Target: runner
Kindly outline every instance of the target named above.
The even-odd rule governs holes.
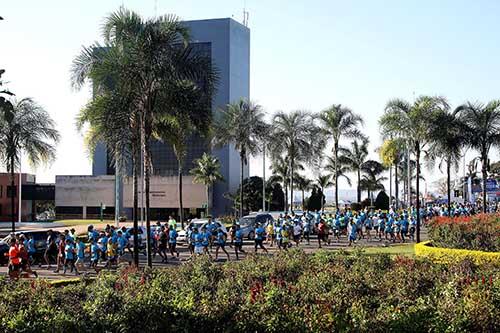
[[[17,243],[17,239],[13,236],[10,241],[10,246],[8,254],[9,256],[9,260],[8,273],[11,280],[15,280],[19,279],[20,272],[21,266],[21,259],[19,255],[19,248]]]
[[[266,237],[265,230],[260,223],[256,223],[255,236],[255,253],[257,253],[258,247],[259,247],[264,250],[265,253],[268,253],[268,251],[263,244],[264,241]]]
[[[47,231],[46,249],[44,254],[44,258],[46,265],[47,263],[47,269],[50,270],[51,268],[51,263],[57,255],[57,249],[56,238],[51,229]]]
[[[65,243],[64,252],[64,264],[63,275],[65,275],[67,270],[68,265],[70,268],[70,272],[71,272],[75,271],[75,275],[78,275],[79,273],[75,265],[75,248],[73,244],[73,242],[71,238],[67,238],[64,242]]]
[[[176,257],[178,258],[179,257],[179,253],[176,249],[177,240],[178,234],[176,230],[176,226],[170,225],[169,226],[169,232],[168,243],[171,256],[174,257],[174,251],[176,254],[175,258]]]
[[[220,227],[217,229],[216,246],[215,261],[219,260],[218,259],[218,257],[219,249],[223,249],[222,250],[227,256],[227,260],[230,261],[230,256],[228,252],[226,251],[225,246],[227,238],[227,236],[225,232]]]
[[[236,257],[237,260],[239,260],[238,252],[239,254],[239,252],[244,253],[246,253],[245,252],[242,247],[243,245],[243,234],[240,229],[240,225],[239,224],[235,224],[235,234],[234,245]]]

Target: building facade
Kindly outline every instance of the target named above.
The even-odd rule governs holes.
[[[212,111],[214,116],[229,103],[249,98],[250,90],[249,86],[250,76],[250,30],[231,18],[189,21],[183,22],[190,29],[193,49],[211,57],[213,65],[219,75],[219,82],[212,100]],[[240,156],[232,144],[219,148],[215,148],[210,152],[217,157],[221,164],[221,173],[226,181],[215,184],[213,191],[213,209],[215,216],[231,213],[232,203],[224,197],[226,193],[235,193],[239,188]],[[150,187],[165,186],[171,182],[177,174],[177,161],[171,145],[160,142],[151,143],[153,174]],[[92,171],[94,176],[114,176],[115,171],[104,145],[100,145],[94,152]],[[193,161],[210,149],[207,141],[196,134],[189,139],[187,158],[185,162],[184,174],[189,176],[189,170],[194,166]],[[178,208],[176,190],[164,188],[165,196],[158,203],[157,209],[165,209]],[[116,184],[120,195],[120,203],[127,215],[131,217],[131,206],[127,201],[127,197],[132,194],[125,184]],[[201,208],[207,205],[206,191],[201,189],[200,195],[204,196],[204,200],[193,199],[193,203],[197,202]],[[192,197],[198,199],[197,193],[183,193],[186,201]],[[189,183],[190,178],[186,178],[183,182],[185,188],[195,184]],[[244,171],[244,177],[248,176],[248,164]],[[154,193],[151,193],[151,201],[155,200]],[[114,196],[114,190],[109,194]],[[56,198],[56,205],[60,207],[58,202]]]

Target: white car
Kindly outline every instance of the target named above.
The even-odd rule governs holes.
[[[177,241],[180,242],[187,242],[187,230],[191,224],[193,227],[199,230],[205,226],[207,225],[209,220],[205,218],[206,219],[195,219],[191,220],[191,222],[186,224],[185,229],[178,232],[178,236]],[[223,232],[227,233],[227,230],[225,226],[220,222],[216,220],[214,220],[215,224],[216,224],[217,228],[221,228]]]

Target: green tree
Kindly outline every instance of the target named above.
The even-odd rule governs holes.
[[[178,97],[176,98],[175,103],[172,103],[170,113],[157,117],[153,126],[153,136],[157,139],[171,145],[178,163],[178,187],[179,215],[182,228],[184,228],[183,187],[182,180],[184,172],[184,165],[187,153],[189,139],[195,136],[201,137],[207,135],[209,130],[208,126],[211,122],[211,109],[199,102],[204,97],[199,94],[203,94],[198,87],[190,82],[184,82],[184,84],[179,86],[177,90]],[[190,116],[190,112],[198,114],[196,121]]]
[[[339,147],[339,153],[338,160],[341,165],[347,166],[348,170],[357,174],[357,202],[361,202],[361,171],[366,160],[368,156],[368,138],[360,135],[359,139],[353,140],[350,148]]]
[[[403,140],[399,139],[388,139],[383,142],[382,146],[378,150],[380,159],[385,167],[388,167],[390,172],[390,184],[392,184],[392,169],[394,166],[394,176],[395,198],[396,203],[395,204],[396,210],[399,206],[399,177],[398,179],[399,164],[400,164],[404,154],[404,144]],[[392,201],[392,198],[389,200]]]
[[[328,174],[325,175],[319,175],[316,180],[316,184],[319,188],[322,195],[324,195],[326,188],[330,187],[331,186],[335,184],[331,181],[331,176]],[[325,200],[321,200],[321,210],[324,211],[324,206]]]
[[[224,181],[224,179],[220,172],[220,163],[218,159],[206,153],[204,153],[201,158],[194,160],[195,167],[189,171],[194,177],[194,182],[197,183],[202,184],[206,186],[207,200],[207,214],[210,215],[212,214],[212,194],[213,186],[216,182],[220,181]]]
[[[55,146],[61,137],[55,128],[55,124],[48,113],[31,98],[25,98],[12,103],[13,108],[2,107],[2,111],[0,119],[0,161],[5,165],[11,176],[11,206],[12,232],[15,232],[15,184],[14,177],[15,169],[19,166],[22,152],[26,154],[30,163],[33,167],[53,161],[55,157]]]
[[[298,189],[301,191],[302,195],[302,210],[305,210],[305,192],[311,190],[313,185],[313,181],[307,177],[298,175],[298,177],[296,177],[296,181]]]
[[[284,155],[289,164],[289,174],[288,172],[290,191],[290,209],[293,210],[293,196],[294,182],[296,174],[296,167],[297,163],[312,163],[319,150],[321,139],[314,136],[318,131],[314,124],[312,116],[308,113],[303,111],[294,111],[290,113],[279,112],[275,114],[273,118],[272,133],[269,144],[272,156]],[[288,206],[284,209],[288,211]]]
[[[243,203],[243,190],[244,168],[248,161],[249,155],[255,155],[262,150],[262,143],[263,139],[267,133],[268,127],[264,120],[264,114],[260,105],[259,105],[243,99],[237,102],[229,104],[226,109],[221,110],[220,116],[216,121],[214,128],[214,138],[217,145],[234,144],[235,148],[240,153],[240,202]],[[239,217],[243,217],[243,204],[239,206]]]
[[[322,112],[319,116],[320,125],[327,140],[331,140],[333,143],[333,158],[334,172],[333,172],[335,179],[333,180],[335,185],[335,206],[338,211],[338,178],[340,175],[339,171],[337,170],[340,166],[338,159],[340,139],[345,138],[354,138],[360,135],[361,133],[358,128],[363,125],[363,119],[348,108],[344,107],[340,105],[333,105]]]
[[[387,177],[381,176],[385,169],[383,165],[379,162],[374,160],[369,160],[364,162],[361,168],[362,176],[360,183],[360,189],[368,191],[368,197],[370,201],[370,205],[373,206],[373,192],[379,190],[385,190],[383,182],[387,180]]]
[[[465,141],[468,146],[478,151],[482,166],[483,198],[483,212],[486,212],[487,205],[486,198],[486,184],[488,175],[489,153],[492,146],[497,145],[500,141],[500,100],[494,100],[486,104],[476,103],[468,103],[458,108],[456,111],[458,118],[464,126]]]
[[[446,192],[448,203],[448,212],[451,212],[451,167],[458,171],[460,160],[462,156],[461,152],[465,142],[464,127],[456,114],[461,110],[457,109],[454,113],[444,112],[438,113],[430,125],[431,144],[427,156],[431,169],[434,169],[434,161],[439,160],[439,169],[441,170],[443,163],[446,167]]]
[[[385,111],[379,122],[382,134],[384,138],[396,137],[405,139],[412,148],[416,158],[416,194],[417,198],[416,203],[417,227],[417,242],[420,242],[420,160],[422,151],[426,148],[431,141],[430,132],[430,124],[438,112],[445,112],[449,109],[449,105],[444,97],[419,96],[413,104],[400,99],[395,99],[388,102],[386,106]]]
[[[209,108],[213,89],[216,79],[216,74],[212,68],[210,57],[194,52],[189,45],[189,33],[186,27],[177,17],[170,15],[145,20],[136,13],[122,9],[106,17],[103,27],[104,47],[96,44],[82,52],[85,57],[77,57],[74,62],[74,82],[88,78],[89,68],[94,69],[91,74],[120,87],[112,90],[120,93],[118,99],[128,101],[124,106],[127,111],[133,109],[139,117],[134,117],[140,130],[141,148],[143,152],[144,174],[145,211],[148,266],[152,266],[150,231],[150,194],[151,157],[150,144],[153,135],[155,119],[171,112],[176,106],[181,105],[179,89],[187,81],[196,86],[204,93],[196,97],[204,96],[198,103]],[[115,58],[107,56],[106,66],[97,66],[102,71],[97,74],[92,62],[86,62],[89,53],[116,54]],[[199,114],[191,111],[188,116],[195,121],[199,121]],[[121,75],[109,76],[110,72],[117,72]]]

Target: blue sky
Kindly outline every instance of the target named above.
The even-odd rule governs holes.
[[[333,103],[347,105],[364,117],[366,124],[364,129],[371,139],[371,152],[380,144],[377,121],[388,99],[398,97],[413,100],[413,94],[444,95],[454,107],[467,100],[487,101],[500,97],[500,63],[497,58],[500,53],[500,21],[496,15],[500,10],[500,1],[295,1],[246,0],[246,8],[250,13],[249,26],[251,30],[251,99],[263,105],[269,115],[278,110],[304,109],[317,112]],[[82,47],[100,39],[99,30],[103,17],[123,4],[145,16],[155,15],[155,1],[158,14],[173,13],[184,19],[198,19],[228,17],[241,21],[245,1],[241,0],[144,0],[26,1],[22,0],[10,1],[3,0],[0,14],[5,20],[0,23],[0,67],[5,68],[9,87],[20,97],[31,96],[43,105],[57,122],[63,139],[58,148],[58,159],[52,166],[36,170],[39,181],[54,181],[55,174],[91,174],[91,163],[85,153],[82,137],[76,131],[74,124],[75,115],[89,97],[88,89],[78,93],[70,90],[69,71],[72,59]],[[261,159],[257,157],[251,160],[251,174],[261,174]],[[442,176],[437,171],[427,176],[431,181]],[[25,164],[22,171],[31,171]]]

